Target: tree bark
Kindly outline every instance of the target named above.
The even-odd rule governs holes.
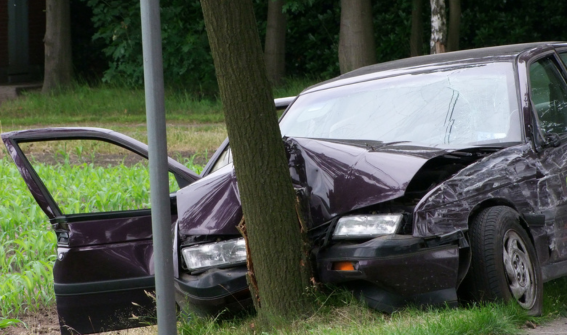
[[[361,67],[376,63],[376,50],[374,38],[372,18],[372,6],[370,0],[341,0],[341,18],[339,40],[339,63],[341,73],[345,73]]]
[[[264,54],[268,78],[273,85],[280,85],[285,73],[285,46],[286,24],[286,16],[282,11],[285,0],[268,0],[268,12]]]
[[[446,26],[445,0],[430,0],[431,6],[431,40],[430,42],[431,54],[441,53],[445,52]]]
[[[310,279],[308,263],[304,259],[302,235],[295,207],[295,195],[290,178],[287,158],[277,120],[273,98],[265,66],[251,0],[233,0],[229,1],[201,0],[208,37],[216,71],[234,163],[242,207],[245,219],[250,261],[252,260],[254,272],[248,274],[256,277],[258,298],[254,301],[260,319],[268,323],[275,318],[293,317],[306,311],[309,306],[303,293]],[[249,280],[252,292],[256,289]]]
[[[423,23],[422,19],[423,1],[421,0],[412,0],[412,23],[410,43],[410,53],[412,57],[422,55],[423,41]]]
[[[51,93],[56,90],[67,86],[71,84],[73,75],[70,24],[70,4],[69,0],[46,0],[46,30],[44,42],[45,46],[44,80],[42,93]]]
[[[459,50],[460,21],[461,17],[461,5],[460,0],[449,0],[449,24],[447,44],[447,51],[455,51]]]

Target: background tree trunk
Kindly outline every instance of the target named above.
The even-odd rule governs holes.
[[[285,46],[286,24],[286,16],[282,11],[285,0],[268,0],[268,12],[265,43],[265,61],[268,78],[273,85],[280,85],[285,73]]]
[[[447,45],[447,51],[455,51],[459,50],[460,21],[461,17],[461,5],[460,0],[449,0],[449,23]]]
[[[304,261],[302,236],[295,208],[295,195],[291,182],[286,154],[278,124],[271,90],[266,71],[251,0],[233,0],[229,1],[201,0],[204,18],[215,66],[221,98],[223,103],[227,129],[234,158],[234,162],[248,239],[248,246],[256,280],[259,298],[255,302],[260,319],[269,323],[275,317],[292,317],[304,312],[308,306],[304,294],[310,277],[308,264]]]
[[[56,89],[70,85],[72,81],[73,70],[72,61],[71,43],[70,22],[70,4],[69,0],[46,0],[46,30],[44,42],[45,46],[44,82],[43,84],[42,93],[51,93]]]
[[[340,72],[345,73],[361,67],[376,63],[376,50],[373,31],[372,16],[372,6],[370,0],[341,0],[341,18],[339,40],[339,58]]]
[[[422,55],[423,41],[423,23],[422,18],[423,4],[423,0],[412,0],[412,22],[410,44],[410,53],[412,57]]]
[[[446,26],[445,0],[430,0],[431,6],[431,40],[430,42],[431,54],[441,53],[445,52]]]

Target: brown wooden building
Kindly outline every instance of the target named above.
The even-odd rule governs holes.
[[[45,14],[46,0],[0,0],[0,83],[14,83],[34,81],[40,80],[43,74],[44,52],[43,40],[45,33]]]

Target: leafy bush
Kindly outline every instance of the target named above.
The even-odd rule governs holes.
[[[172,85],[182,85],[196,92],[205,92],[216,91],[216,80],[214,74],[214,69],[203,20],[199,1],[163,0],[161,5],[162,42],[164,77],[167,84]],[[139,86],[143,81],[142,37],[141,32],[140,5],[139,1],[97,0],[85,0],[93,11],[92,22],[99,31],[92,37],[95,41],[100,39],[104,41],[106,46],[103,50],[104,54],[110,59],[109,68],[104,72],[103,82],[117,82],[131,86]]]

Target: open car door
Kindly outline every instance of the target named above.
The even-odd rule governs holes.
[[[155,310],[155,301],[145,293],[154,291],[154,280],[151,211],[149,207],[149,173],[147,169],[148,150],[146,144],[110,130],[95,128],[49,128],[13,132],[2,134],[2,139],[34,198],[48,217],[57,236],[57,257],[53,270],[55,295],[62,334],[91,333],[135,327],[151,323],[155,318],[142,318]],[[170,157],[169,163],[172,217],[173,221],[177,219],[175,190],[196,181],[200,177]]]

